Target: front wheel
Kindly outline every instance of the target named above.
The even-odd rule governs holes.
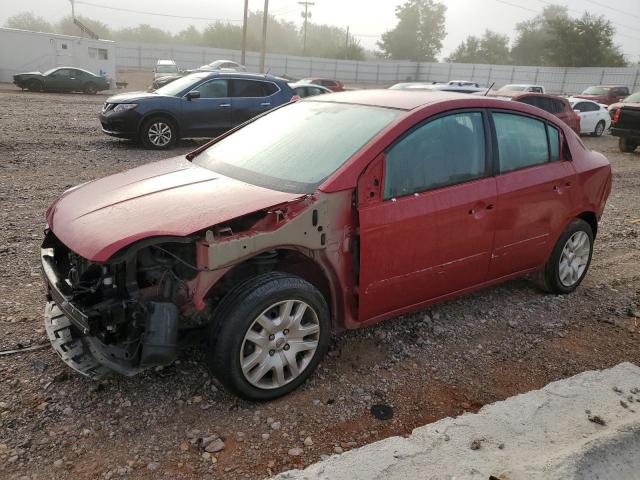
[[[547,292],[558,294],[565,294],[573,292],[580,284],[586,275],[592,258],[594,236],[591,226],[582,219],[574,219],[565,230],[558,240],[548,261],[541,273],[542,286]]]
[[[292,391],[302,384],[315,369],[327,350],[329,338],[329,309],[323,296],[314,286],[297,276],[275,272],[271,272],[254,277],[239,285],[222,300],[215,313],[207,359],[210,368],[216,377],[231,391],[247,399],[264,401],[274,399]]]
[[[594,132],[594,136],[599,137],[604,133],[605,127],[605,122],[603,121],[599,121],[596,126]]]
[[[619,147],[620,151],[626,153],[630,153],[634,152],[638,145],[639,144],[635,141],[625,137],[620,137],[619,140]]]
[[[27,88],[29,91],[36,92],[42,92],[44,89],[42,82],[38,80],[32,80],[27,83]]]
[[[158,150],[170,149],[175,143],[177,135],[177,130],[173,122],[167,118],[163,117],[154,117],[144,122],[140,130],[140,138],[141,142],[145,147]]]

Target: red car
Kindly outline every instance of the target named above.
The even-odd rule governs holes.
[[[183,332],[201,328],[210,368],[228,389],[244,397],[262,400],[275,398],[296,388],[312,373],[326,352],[331,332],[366,326],[515,277],[538,271],[541,284],[556,295],[572,292],[587,274],[600,219],[611,187],[611,169],[606,157],[585,147],[577,135],[557,117],[522,103],[453,93],[367,90],[313,97],[278,108],[215,139],[190,154],[147,165],[71,188],[49,208],[41,258],[49,296],[44,323],[54,347],[66,363],[88,376],[98,376],[110,370],[130,376],[150,367],[172,363]]]
[[[312,78],[306,78],[299,81],[298,83],[307,84],[312,84],[324,86],[334,92],[344,91],[344,87],[343,83],[337,80],[330,79],[324,78],[318,78],[314,77]]]
[[[510,92],[493,92],[488,94],[488,96],[509,99],[537,107],[554,115],[563,121],[575,132],[579,135],[581,131],[580,122],[580,116],[575,112],[566,98],[548,94],[534,93]]]
[[[599,86],[592,86],[586,89],[580,95],[574,95],[574,98],[582,98],[591,100],[601,104],[610,105],[619,102],[628,96],[629,96],[629,90],[627,86],[611,85],[603,85]]]

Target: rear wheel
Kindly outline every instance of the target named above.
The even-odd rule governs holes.
[[[291,392],[303,383],[315,369],[327,350],[329,337],[329,309],[322,295],[314,286],[297,276],[275,272],[270,272],[253,278],[239,285],[223,299],[216,311],[211,334],[212,339],[207,356],[208,363],[215,376],[231,391],[243,397],[254,400],[270,400]]]
[[[597,124],[594,131],[594,136],[599,137],[604,133],[605,127],[605,122],[601,120]]]
[[[559,238],[547,263],[540,274],[542,287],[548,292],[558,294],[565,294],[573,292],[580,284],[586,275],[591,261],[593,249],[593,232],[591,226],[582,219],[574,219]]]
[[[170,149],[175,143],[177,135],[177,129],[172,121],[165,117],[153,117],[153,118],[146,120],[143,124],[140,131],[140,138],[141,142],[145,147],[158,150]]]
[[[619,148],[621,152],[629,153],[634,152],[638,145],[637,141],[635,141],[625,137],[621,137],[619,140]]]
[[[89,82],[85,84],[83,88],[83,92],[86,94],[96,94],[97,92],[97,87],[94,83],[90,82]]]
[[[42,92],[43,90],[43,85],[41,81],[37,80],[30,80],[27,84],[27,88],[29,91],[36,92]]]

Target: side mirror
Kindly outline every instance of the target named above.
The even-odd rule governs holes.
[[[189,100],[200,98],[200,92],[196,90],[195,90],[187,93],[186,96],[187,100],[191,101]]]

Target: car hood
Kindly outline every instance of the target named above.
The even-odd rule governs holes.
[[[140,91],[138,92],[131,92],[114,95],[106,99],[106,103],[125,103],[129,102],[142,100],[150,98],[159,98],[164,96],[149,92]]]
[[[639,107],[640,107],[640,102],[618,102],[610,105],[608,107],[609,110],[613,110],[621,108],[626,106]]]
[[[23,72],[16,74],[16,76],[29,75],[38,75],[42,76],[42,72],[37,71],[33,71],[31,72]]]
[[[47,211],[47,220],[49,227],[61,242],[77,254],[92,261],[103,262],[123,248],[139,240],[156,236],[186,236],[220,223],[254,212],[298,199],[304,195],[280,192],[245,183],[222,175],[189,162],[183,156],[157,162],[77,186],[63,193]]]

